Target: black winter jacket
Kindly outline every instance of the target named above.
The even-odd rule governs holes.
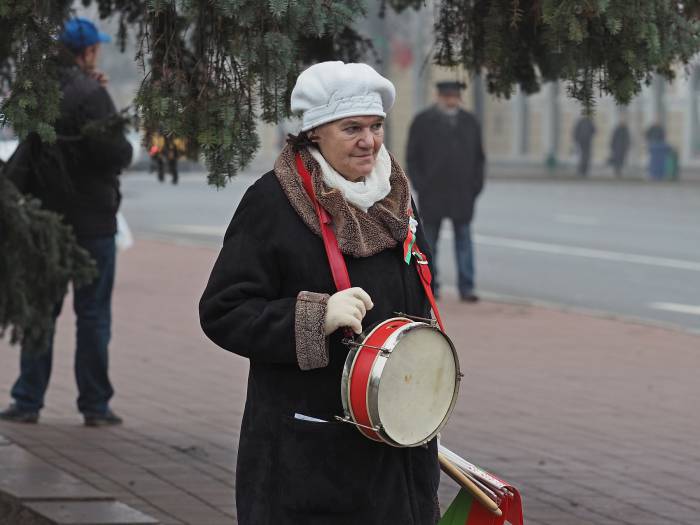
[[[407,147],[407,174],[418,193],[418,205],[423,220],[427,223],[433,223],[445,217],[451,218],[458,223],[469,223],[473,219],[475,200],[483,188],[485,158],[482,145],[481,130],[478,122],[473,115],[463,110],[459,110],[454,125],[450,124],[449,117],[433,106],[417,115],[411,125]]]
[[[132,147],[125,137],[114,105],[105,88],[74,65],[63,69],[60,80],[62,96],[59,117],[55,124],[57,139],[55,144],[42,143],[36,134],[30,134],[20,145],[4,170],[22,193],[29,193],[40,199],[44,207],[63,215],[65,222],[72,226],[77,236],[90,237],[116,234],[116,216],[121,199],[118,175],[132,160]]]
[[[302,372],[298,364],[295,346],[295,303],[300,290],[332,294],[335,290],[322,239],[308,228],[290,204],[273,171],[264,175],[247,191],[233,217],[200,304],[201,325],[206,334],[222,348],[250,359],[246,406],[240,436],[236,480],[237,515],[240,525],[434,525],[438,518],[437,495],[439,472],[435,439],[425,447],[399,449],[371,441],[360,434],[353,426],[333,420],[333,416],[343,414],[340,393],[342,370],[348,351],[337,333],[330,336],[330,364],[326,367]],[[428,315],[428,303],[414,267],[403,263],[401,246],[364,258],[345,257],[352,285],[364,288],[376,304],[363,321],[364,329],[399,312],[422,316]],[[320,423],[294,419],[295,412],[329,421]],[[420,226],[416,241],[424,251],[427,246]]]

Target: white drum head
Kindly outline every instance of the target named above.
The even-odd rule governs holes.
[[[429,438],[439,428],[450,411],[455,393],[457,377],[457,367],[451,345],[443,334],[436,329],[426,326],[412,329],[401,337],[384,365],[378,391],[378,411],[382,427],[388,436],[401,446],[410,446],[418,444]]]

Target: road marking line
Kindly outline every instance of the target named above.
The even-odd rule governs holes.
[[[490,246],[512,248],[530,251],[560,255],[584,257],[617,262],[626,262],[661,267],[694,271],[700,272],[700,262],[617,252],[563,245],[481,235],[474,235],[475,241],[479,244]]]
[[[648,306],[653,309],[669,311],[678,313],[682,313],[694,315],[700,315],[700,305],[689,305],[674,303],[658,302],[648,303]]]
[[[628,262],[653,266],[678,269],[700,272],[700,263],[691,261],[617,252],[538,242],[498,237],[479,235],[474,235],[475,242],[482,245],[502,247],[560,255],[584,257],[617,262]],[[222,225],[163,225],[159,230],[179,233],[216,236],[223,236],[228,226]]]

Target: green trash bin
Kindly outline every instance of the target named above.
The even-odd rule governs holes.
[[[677,150],[675,148],[669,147],[666,155],[664,169],[664,178],[670,180],[678,180],[679,176],[679,158]]]

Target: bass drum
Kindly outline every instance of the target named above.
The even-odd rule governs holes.
[[[456,402],[461,377],[458,356],[450,339],[434,325],[397,316],[382,322],[350,344],[351,348],[346,360],[341,386],[341,394],[346,421],[354,423],[360,432],[368,438],[397,447],[413,447],[428,443],[447,423]]]

